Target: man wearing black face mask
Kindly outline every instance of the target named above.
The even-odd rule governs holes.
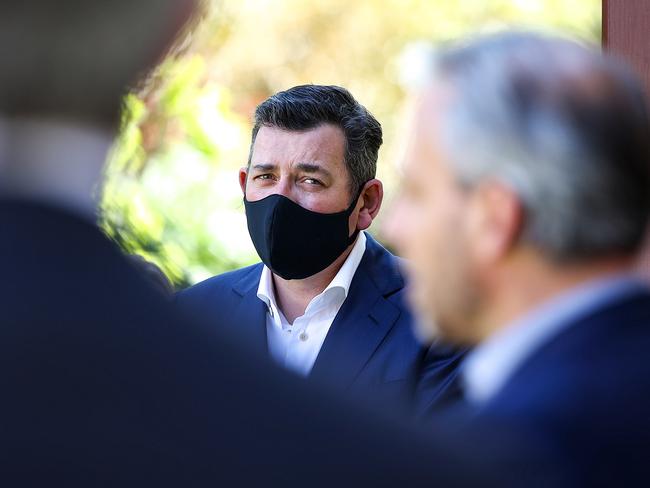
[[[395,258],[365,232],[380,211],[383,195],[382,183],[375,177],[378,151],[383,139],[380,123],[342,87],[310,85],[298,86],[270,97],[257,108],[248,165],[239,172],[250,235],[263,263],[215,277],[179,294],[179,301],[192,309],[212,312],[214,325],[231,328],[280,364],[302,375],[322,379],[342,390],[379,397],[387,405],[402,404],[421,409],[434,405],[455,372],[462,355],[436,344],[427,350],[413,335],[411,315],[403,303],[404,281]]]

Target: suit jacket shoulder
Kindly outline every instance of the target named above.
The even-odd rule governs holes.
[[[222,292],[233,289],[234,286],[238,290],[258,285],[263,265],[258,263],[253,265],[227,272],[214,276],[178,292],[175,296],[179,302],[190,301],[212,298],[219,300]]]
[[[492,419],[514,421],[531,439],[548,446],[548,450],[572,466],[580,483],[593,484],[615,484],[621,473],[650,481],[650,472],[643,458],[650,452],[650,365],[647,359],[650,348],[650,293],[638,292],[603,308],[569,326],[539,349],[525,362],[497,395],[485,406],[483,416]]]

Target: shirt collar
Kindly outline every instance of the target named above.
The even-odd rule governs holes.
[[[346,259],[344,263],[332,281],[323,292],[324,293],[331,289],[338,288],[342,289],[344,292],[344,297],[347,297],[353,278],[365,252],[367,239],[364,232],[360,232],[357,238],[354,246],[351,252]]]
[[[646,289],[646,285],[629,273],[592,281],[577,287],[541,305],[522,318],[513,322],[480,345],[468,356],[461,370],[466,400],[476,404],[483,404],[496,395],[516,370],[535,350],[562,330],[597,308],[615,301],[640,289]]]
[[[342,266],[334,278],[322,293],[313,298],[308,305],[305,313],[309,313],[319,306],[325,296],[337,296],[340,300],[336,300],[339,306],[344,302],[348,295],[351,283],[365,252],[367,239],[364,232],[360,232],[356,240],[355,245]],[[258,298],[264,302],[268,307],[272,317],[280,317],[280,312],[276,302],[273,283],[272,274],[269,268],[265,265],[262,270],[257,293]],[[338,293],[334,291],[338,289]]]
[[[268,267],[264,264],[261,275],[256,296],[266,304],[272,317],[278,316],[278,311],[274,294],[274,290],[272,278],[272,275]]]

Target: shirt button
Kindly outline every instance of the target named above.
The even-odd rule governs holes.
[[[299,335],[299,339],[303,342],[305,342],[307,341],[309,337],[307,333],[304,331]]]

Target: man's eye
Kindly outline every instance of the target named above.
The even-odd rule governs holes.
[[[307,178],[303,181],[311,185],[316,185],[321,186],[323,185],[322,182],[314,178]]]
[[[258,180],[268,180],[273,179],[273,175],[269,174],[261,174],[263,175],[258,175],[253,179]]]

